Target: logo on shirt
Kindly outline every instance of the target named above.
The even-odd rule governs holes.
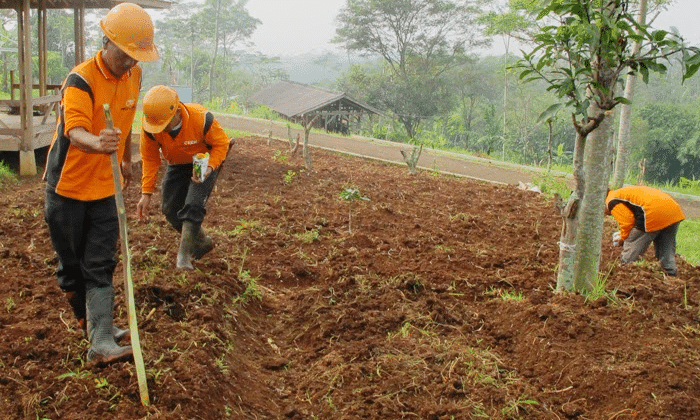
[[[136,101],[134,99],[130,99],[126,101],[125,106],[120,109],[123,111],[127,111],[131,110],[135,108]]]

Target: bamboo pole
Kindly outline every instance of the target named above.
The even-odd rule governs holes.
[[[143,358],[141,349],[136,316],[133,283],[131,275],[131,258],[128,243],[128,238],[125,207],[121,184],[121,178],[118,160],[116,152],[110,155],[115,188],[115,196],[118,213],[125,279],[125,291],[127,295],[127,301],[129,324],[134,360],[142,405],[147,406],[150,404]],[[108,128],[114,129],[110,109],[108,104],[103,105],[106,123],[107,121]]]

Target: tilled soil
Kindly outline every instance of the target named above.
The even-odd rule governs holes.
[[[236,142],[209,203],[205,227],[218,243],[214,251],[195,263],[196,271],[186,274],[173,270],[179,238],[154,207],[149,223],[139,223],[133,217],[140,190],[134,184],[125,191],[136,302],[151,405],[142,407],[133,362],[100,368],[85,364],[87,346],[53,277],[57,262],[43,218],[43,182],[30,178],[2,188],[0,236],[0,332],[0,411],[2,418],[237,419],[599,419],[700,418],[700,269],[679,260],[680,277],[665,279],[650,250],[645,261],[623,268],[617,266],[619,251],[604,240],[602,265],[608,296],[595,300],[554,292],[561,221],[555,206],[539,194],[424,171],[412,177],[407,168],[314,149],[311,171],[305,171],[301,155],[289,156],[286,143],[268,144],[265,138],[247,137]],[[122,264],[116,272],[118,325],[126,325]],[[347,188],[357,188],[366,199],[351,204],[338,197]],[[613,220],[606,220],[605,239],[614,229]]]

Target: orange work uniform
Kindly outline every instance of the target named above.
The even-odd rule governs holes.
[[[642,186],[632,186],[610,191],[606,200],[606,209],[613,216],[620,226],[620,236],[623,241],[627,239],[632,229],[636,228],[644,232],[654,232],[659,231],[671,225],[684,220],[684,215],[679,204],[674,201],[668,194],[650,187]]]
[[[177,165],[192,164],[193,156],[199,153],[210,153],[208,165],[216,170],[225,159],[229,148],[229,140],[226,134],[214,117],[206,108],[198,104],[189,103],[187,104],[179,103],[178,107],[181,112],[182,124],[174,139],[169,132],[149,133],[142,129],[140,140],[140,150],[143,167],[142,184],[142,194],[152,194],[155,189],[156,180],[161,160],[161,153],[169,165]]]
[[[666,274],[673,276],[677,275],[677,267],[675,259],[676,251],[676,238],[680,222],[685,218],[679,205],[668,194],[652,188],[643,186],[636,186],[610,191],[606,199],[606,212],[612,215],[620,226],[620,237],[624,241],[620,261],[622,265],[628,264],[638,260],[646,251],[650,244],[654,244],[656,257],[660,262]]]
[[[52,189],[59,195],[69,198],[84,201],[98,200],[115,195],[114,182],[109,154],[86,153],[71,144],[68,134],[74,128],[82,127],[96,136],[107,127],[104,115],[103,104],[109,104],[112,116],[114,127],[121,129],[120,144],[117,154],[120,164],[122,159],[135,114],[141,83],[141,68],[135,65],[119,79],[115,78],[102,60],[102,50],[97,55],[75,67],[66,78],[62,87],[63,98],[61,102],[59,120],[49,151],[44,176],[48,187]]]

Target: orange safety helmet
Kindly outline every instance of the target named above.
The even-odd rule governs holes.
[[[133,3],[121,3],[111,9],[107,14],[100,22],[100,26],[107,38],[123,51],[135,60],[143,62],[151,62],[159,60],[159,54],[154,43],[154,26],[150,16],[141,6]]]
[[[143,99],[143,114],[142,127],[146,132],[155,133],[162,132],[176,113],[178,108],[179,98],[176,92],[172,89],[166,86],[158,85],[151,88],[145,95]]]

